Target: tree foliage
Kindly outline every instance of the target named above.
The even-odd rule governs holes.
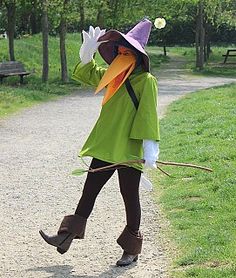
[[[167,43],[175,38],[177,43],[184,41],[195,43],[196,49],[196,57],[202,57],[206,60],[210,51],[210,45],[212,30],[219,30],[222,28],[235,30],[236,26],[236,0],[137,0],[42,0],[0,0],[0,32],[7,30],[9,41],[9,55],[11,60],[15,60],[14,53],[14,38],[19,37],[25,34],[35,34],[43,31],[42,20],[45,16],[45,9],[47,10],[48,28],[49,35],[59,35],[60,39],[60,51],[62,63],[62,80],[67,81],[66,56],[65,47],[67,30],[71,32],[79,31],[80,32],[84,29],[88,29],[89,25],[98,25],[102,28],[110,29],[114,28],[125,32],[129,29],[141,19],[147,16],[152,22],[157,17],[163,17],[167,20],[167,25],[164,30],[159,31],[153,28],[150,41],[154,43],[160,42]],[[197,59],[197,64],[201,69],[203,61],[199,64]]]
[[[50,34],[54,34],[58,33],[62,12],[66,19],[69,31],[81,31],[81,29],[86,28],[90,25],[100,25],[101,28],[110,28],[125,29],[134,24],[139,20],[145,17],[149,17],[152,21],[157,17],[165,17],[168,22],[167,28],[172,28],[176,25],[190,25],[194,26],[196,20],[197,6],[200,1],[204,3],[204,11],[206,18],[206,22],[217,28],[224,26],[228,28],[236,28],[236,0],[230,0],[165,0],[122,0],[73,0],[68,1],[66,9],[63,7],[64,0],[50,0],[48,4],[49,30]],[[6,4],[14,3],[16,10],[16,34],[19,35],[26,33],[33,34],[41,31],[42,1],[38,0],[0,0],[1,13],[0,16],[0,29],[7,29],[6,14]]]

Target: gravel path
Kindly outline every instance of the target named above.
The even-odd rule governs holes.
[[[143,252],[137,264],[126,268],[116,268],[115,263],[123,251],[115,242],[125,224],[125,218],[123,204],[118,188],[116,175],[109,181],[99,196],[87,226],[86,239],[74,242],[68,252],[62,256],[43,242],[38,233],[39,228],[51,234],[55,233],[64,215],[72,214],[79,199],[85,177],[78,178],[70,175],[71,171],[80,166],[77,157],[78,152],[98,116],[102,96],[94,97],[92,91],[81,90],[75,94],[28,109],[6,119],[0,121],[0,181],[1,185],[0,208],[0,219],[1,223],[0,236],[0,277],[7,278],[29,277],[38,278],[52,277],[57,278],[124,278],[149,278],[153,277],[168,278],[167,272],[169,261],[166,241],[163,236],[163,218],[160,214],[158,206],[154,204],[152,194],[141,191],[143,217],[142,222],[142,230],[145,236]],[[159,114],[163,116],[167,105],[174,100],[187,93],[198,89],[231,82],[236,80],[217,78],[190,78],[181,68],[183,62],[174,59],[170,65],[164,68],[159,75]]]

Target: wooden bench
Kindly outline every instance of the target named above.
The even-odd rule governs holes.
[[[20,62],[15,61],[11,61],[9,62],[4,62],[0,63],[0,81],[2,84],[4,78],[11,76],[16,76],[16,75],[20,76],[20,83],[23,84],[23,77],[26,75],[28,75],[32,72],[29,72],[24,69],[24,65]]]
[[[230,49],[228,50],[227,50],[226,54],[225,54],[221,56],[225,57],[224,62],[222,63],[226,63],[226,62],[229,56],[230,57],[236,57],[236,53],[236,49]],[[234,52],[235,54],[233,54]]]

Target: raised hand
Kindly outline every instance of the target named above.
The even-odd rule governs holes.
[[[98,27],[95,28],[92,26],[89,27],[89,32],[82,31],[83,38],[83,42],[80,49],[79,55],[82,63],[85,64],[89,63],[92,59],[95,52],[97,51],[98,47],[103,41],[101,42],[97,42],[98,38],[105,34],[106,30],[104,29],[102,30]]]

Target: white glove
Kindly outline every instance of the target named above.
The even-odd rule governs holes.
[[[102,30],[98,27],[95,28],[91,26],[89,27],[89,31],[88,33],[83,30],[82,32],[83,38],[83,42],[80,49],[79,55],[82,63],[85,64],[89,63],[92,59],[95,52],[97,51],[98,47],[102,42],[97,42],[98,38],[103,35],[105,34],[106,30]]]
[[[144,154],[143,159],[144,157],[145,162],[144,166],[148,168],[152,168],[153,169],[157,168],[156,161],[158,160],[159,152],[159,143],[153,140],[143,140],[143,150]]]
[[[141,175],[140,182],[140,186],[141,184],[142,188],[148,191],[152,191],[153,187],[152,183],[151,182],[144,174],[143,172]]]

